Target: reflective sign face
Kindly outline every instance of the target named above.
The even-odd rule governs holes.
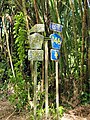
[[[62,32],[62,25],[54,23],[50,23],[50,29],[54,31],[61,32]]]
[[[44,54],[43,50],[29,50],[28,53],[28,60],[39,61],[43,61],[43,54]]]
[[[52,47],[54,49],[60,49],[61,48],[62,38],[57,34],[52,34],[50,35]]]
[[[51,60],[58,60],[60,57],[60,51],[59,50],[51,49]]]
[[[40,33],[35,33],[31,35],[29,35],[30,50],[31,49],[42,49],[42,45],[44,40],[44,36],[39,34]]]

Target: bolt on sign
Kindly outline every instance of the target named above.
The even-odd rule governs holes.
[[[62,38],[57,34],[52,34],[50,35],[52,47],[54,49],[60,49],[61,48]]]
[[[57,32],[62,32],[62,28],[63,26],[59,24],[53,23],[51,22],[49,27],[51,28],[49,29]]]
[[[43,61],[43,57],[44,51],[42,50],[28,50],[28,60],[32,61],[30,60],[37,61]]]
[[[29,35],[30,50],[31,49],[42,49],[42,45],[44,40],[44,36],[39,34],[40,33],[35,33],[31,35]]]
[[[45,30],[45,25],[43,24],[38,24],[34,25],[30,30],[29,33],[36,32],[44,32]]]
[[[60,54],[59,50],[51,49],[51,60],[58,60],[60,58]]]
[[[51,60],[55,60],[55,61],[59,59],[60,57],[60,51],[59,51],[61,47],[62,39],[58,34],[55,33],[50,35],[52,47],[54,49],[51,49]]]

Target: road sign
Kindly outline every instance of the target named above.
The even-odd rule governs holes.
[[[59,50],[61,46],[62,38],[57,34],[53,34],[51,35],[50,36],[53,50],[52,48],[51,51],[51,60],[54,60],[55,61],[56,69],[56,105],[57,115],[57,119],[59,119],[59,91],[58,93],[59,89],[59,83],[58,85],[59,81],[58,76],[59,75],[58,70],[58,60],[60,56],[60,54]],[[50,30],[52,30],[58,32],[62,32],[62,28],[63,26],[59,24],[54,23],[50,23]]]
[[[29,50],[28,53],[28,60],[39,61],[43,61],[43,54],[44,54],[43,50]]]
[[[60,54],[59,50],[51,49],[51,60],[58,60],[60,56]]]
[[[44,32],[45,30],[45,28],[44,24],[37,24],[35,25],[31,28],[29,32],[31,33],[34,32]]]
[[[42,49],[42,45],[44,40],[44,36],[39,34],[40,33],[35,33],[31,35],[29,35],[30,50],[31,49]]]
[[[61,48],[62,38],[57,34],[52,34],[50,35],[52,47],[54,49],[60,49]]]
[[[59,24],[53,23],[51,21],[50,26],[50,30],[57,31],[58,32],[62,32],[62,28],[63,26]]]

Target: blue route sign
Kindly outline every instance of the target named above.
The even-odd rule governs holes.
[[[52,47],[54,49],[60,49],[61,47],[62,39],[59,35],[54,33],[55,34],[52,34],[50,35]]]
[[[59,50],[51,49],[51,60],[55,60],[55,61],[59,59],[60,55],[60,54]]]
[[[49,28],[50,26],[50,30],[57,31],[58,32],[62,32],[62,28],[63,26],[59,24],[53,23],[51,21]]]

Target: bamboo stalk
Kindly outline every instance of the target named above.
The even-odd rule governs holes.
[[[54,2],[56,13],[58,21],[58,23],[60,23],[60,19],[58,10],[57,6],[57,2],[58,1],[54,0]]]
[[[87,28],[86,32],[87,30],[86,34],[87,38],[86,36],[86,82],[84,83],[86,83],[88,87],[88,91],[90,92],[90,88],[89,90],[90,85],[89,80],[90,82],[90,38],[89,34],[90,26],[89,22],[90,16],[88,5],[88,1],[86,4],[87,4],[86,13],[86,27],[87,25],[86,30]]]
[[[75,49],[73,48],[75,52],[74,57],[74,61],[75,65],[77,68],[76,75],[77,73],[79,78],[79,66],[78,68],[79,65],[78,52],[77,37],[76,24],[75,14],[75,10],[73,1],[71,0],[70,1],[70,5],[72,12],[72,19],[73,23],[72,24],[73,28],[74,40],[75,46],[74,44]],[[74,80],[73,85],[73,93],[75,98],[76,96],[78,100],[78,94],[75,93],[78,93],[79,90],[78,89],[76,86],[76,82]]]
[[[82,7],[81,2],[82,4],[81,0],[78,0],[79,4],[79,6],[81,14],[81,19],[83,15]]]
[[[29,26],[27,13],[25,4],[25,0],[22,0],[23,11],[25,16],[26,22],[26,28],[29,33]]]
[[[2,35],[2,28],[0,26],[0,44],[1,54],[3,49],[1,48],[3,48],[2,45],[2,37],[1,39]]]
[[[89,82],[90,82],[90,39],[88,38],[88,80],[89,80]],[[90,83],[89,84],[90,84]]]
[[[11,70],[12,68],[13,77],[15,77],[14,67],[13,66],[12,57],[10,51],[8,37],[9,39],[8,34],[8,32],[4,22],[4,17],[3,15],[2,19],[4,30],[4,31],[6,35],[6,41],[7,45],[8,55],[10,60]]]
[[[74,25],[76,25],[75,12],[74,5],[72,1],[73,0],[70,0],[70,4],[72,11],[72,16],[73,24],[72,22],[73,28],[74,39],[75,47],[75,59],[76,57],[75,62],[77,67],[77,71],[79,74],[79,67],[78,69],[79,64],[78,55],[78,50],[77,39],[77,35],[76,26]]]
[[[84,59],[85,52],[84,54],[85,47],[85,43],[86,29],[86,4],[87,0],[85,0],[84,3],[84,9],[82,21],[82,47],[81,60],[81,86],[82,84],[81,90],[83,90],[83,86],[84,78],[84,65],[85,57]]]
[[[36,17],[36,22],[39,23],[39,17],[37,5],[37,2],[38,1],[34,0],[34,6]]]
[[[15,0],[16,3],[21,11],[23,10],[23,8],[21,4],[20,4],[18,0]]]

